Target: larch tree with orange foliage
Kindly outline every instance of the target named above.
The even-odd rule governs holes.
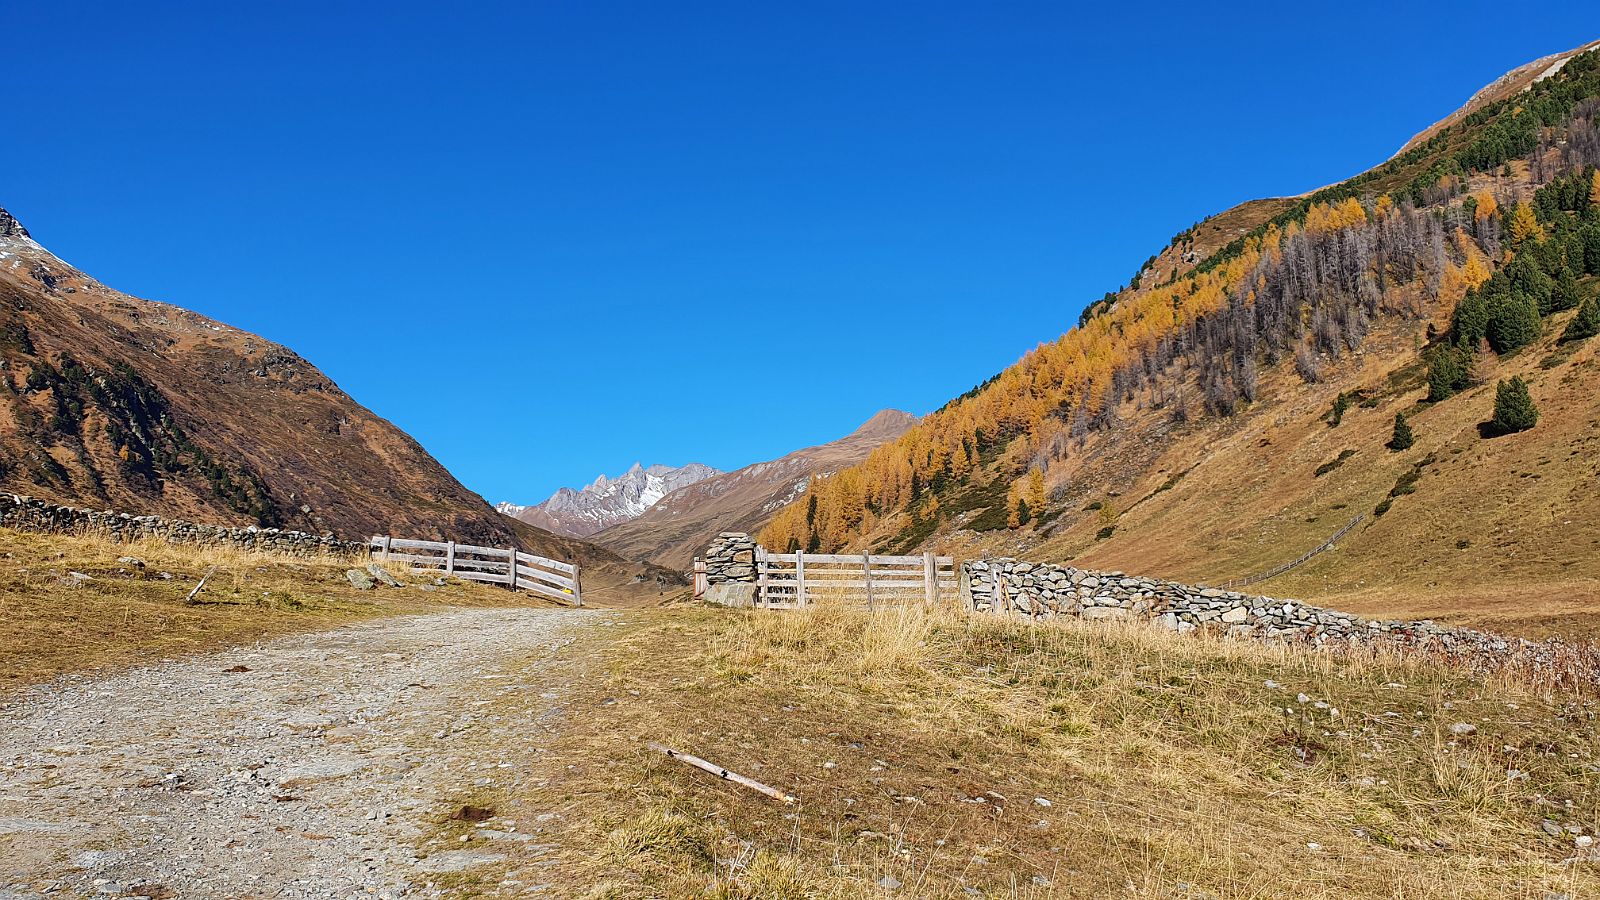
[[[1531,239],[1537,239],[1543,236],[1543,230],[1530,203],[1524,200],[1517,203],[1513,209],[1509,226],[1512,239],[1514,243],[1521,243]]]

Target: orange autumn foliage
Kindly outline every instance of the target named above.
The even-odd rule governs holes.
[[[960,483],[977,467],[979,450],[1006,437],[1024,441],[1022,458],[1048,453],[1060,432],[1059,417],[1099,413],[1114,371],[1181,327],[1223,307],[1266,256],[1278,258],[1284,240],[1302,231],[1293,223],[1247,241],[1241,253],[1213,267],[1147,290],[1123,293],[1112,307],[1051,342],[1041,344],[986,385],[936,411],[898,439],[875,449],[864,461],[831,477],[814,482],[803,497],[779,512],[760,535],[765,546],[780,549],[818,545],[824,552],[859,547],[863,536],[943,484]],[[1369,224],[1370,217],[1394,215],[1394,202],[1385,197],[1374,203],[1371,213],[1356,199],[1311,206],[1303,230],[1324,232]],[[1025,499],[1033,516],[1043,512],[1044,472],[1012,484],[1005,499],[1014,520],[1018,499]],[[1465,264],[1455,268],[1456,288],[1461,293],[1487,277],[1487,262],[1468,254]],[[816,499],[814,516],[808,515],[811,497]]]

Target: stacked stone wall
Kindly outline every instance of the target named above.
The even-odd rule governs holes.
[[[748,534],[735,532],[723,532],[715,539],[705,553],[706,579],[708,584],[718,584],[732,582],[757,582],[756,563],[757,544]]]
[[[98,511],[60,505],[23,495],[0,494],[0,526],[22,531],[63,534],[97,534],[124,541],[153,538],[176,544],[220,546],[298,556],[353,555],[365,552],[367,544],[301,532],[270,528],[219,526],[153,516],[138,516],[110,511]]]
[[[1499,653],[1534,643],[1431,622],[1369,620],[1350,614],[1302,603],[1113,572],[1104,572],[1006,558],[971,561],[963,565],[970,607],[977,612],[1037,617],[1074,616],[1089,619],[1144,619],[1174,631],[1215,630],[1234,637],[1307,642],[1384,640],[1406,644],[1423,644],[1447,650],[1480,650]]]

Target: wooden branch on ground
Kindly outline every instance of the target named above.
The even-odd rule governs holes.
[[[771,798],[787,804],[796,803],[796,798],[783,792],[695,756],[677,751],[655,742],[649,742],[648,748],[732,782],[763,794]]]
[[[216,567],[211,567],[202,577],[193,589],[188,594],[185,599],[185,604],[194,604],[198,595],[211,575],[216,571]]]

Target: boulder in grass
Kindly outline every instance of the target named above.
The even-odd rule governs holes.
[[[370,563],[366,568],[367,573],[378,582],[390,587],[399,587],[403,585],[390,571],[378,563]]]

